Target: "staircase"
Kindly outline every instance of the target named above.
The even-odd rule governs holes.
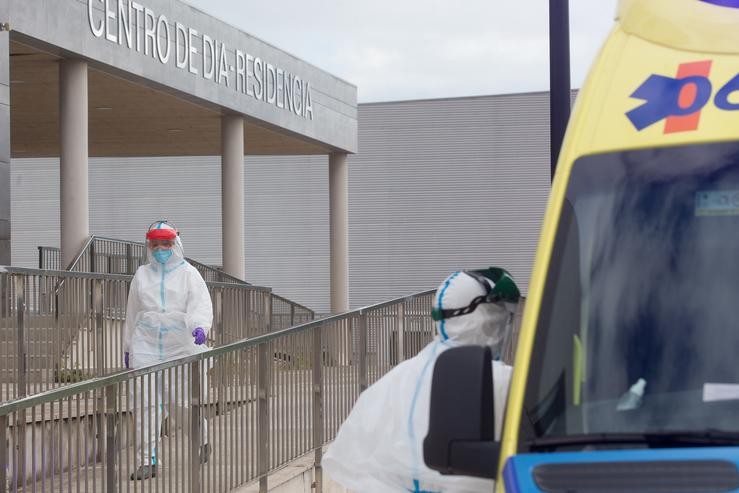
[[[92,236],[66,271],[52,271],[59,263],[58,248],[39,247],[40,266],[44,271],[8,267],[0,271],[0,342],[0,401],[17,396],[37,393],[54,387],[116,372],[123,368],[122,334],[131,275],[143,261],[144,244]],[[252,285],[199,262],[187,259],[201,272],[208,286],[214,309],[214,328],[209,345],[213,347],[252,337],[313,320],[315,316],[313,310],[271,293],[271,289]],[[22,302],[26,308],[19,314],[16,307]]]

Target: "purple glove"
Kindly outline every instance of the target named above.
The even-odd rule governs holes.
[[[201,327],[197,327],[192,331],[192,335],[195,339],[195,341],[194,341],[196,345],[201,345],[205,343],[206,341],[206,335],[203,328]]]
[[[124,364],[126,369],[129,369],[129,352],[125,352],[124,355]]]

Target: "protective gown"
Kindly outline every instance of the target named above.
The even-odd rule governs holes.
[[[423,460],[422,444],[428,430],[430,393],[433,367],[438,355],[451,347],[474,344],[491,346],[494,354],[501,349],[512,319],[512,306],[502,303],[480,304],[472,313],[437,322],[437,336],[418,355],[400,364],[362,393],[322,460],[322,466],[329,477],[350,490],[357,493],[400,492],[471,492],[493,491],[494,484],[492,480],[460,476],[445,476],[427,467]],[[477,282],[461,271],[448,277],[437,290],[435,306],[446,309],[466,306],[474,297],[485,293]],[[493,361],[495,432],[499,438],[512,367],[498,361]]]
[[[182,241],[177,236],[172,254],[165,264],[160,264],[153,258],[151,250],[147,249],[147,264],[139,267],[132,281],[129,293],[124,338],[124,351],[129,352],[130,368],[138,368],[207,351],[207,345],[196,345],[192,333],[196,327],[202,327],[206,334],[211,330],[213,316],[211,299],[206,284],[197,270],[184,259]],[[159,373],[155,379],[143,378],[135,382],[137,421],[141,421],[140,455],[145,463],[157,464],[156,446],[162,421],[169,413],[168,405],[173,402],[173,394],[179,395],[177,404],[186,407],[189,384],[189,376],[186,368],[177,376],[180,388],[175,392],[171,392],[169,379]],[[200,387],[204,398],[208,388],[204,372]],[[207,422],[203,422],[202,443],[207,443]]]

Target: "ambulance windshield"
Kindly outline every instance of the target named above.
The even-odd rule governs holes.
[[[705,430],[739,431],[739,203],[739,143],[715,143],[594,155],[581,158],[574,162],[546,280],[526,390],[520,443],[550,437],[606,433],[634,433]]]

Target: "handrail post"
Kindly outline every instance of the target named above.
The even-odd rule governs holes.
[[[269,343],[263,343],[258,345],[257,354],[258,378],[258,391],[257,414],[258,423],[257,440],[257,462],[259,478],[259,489],[260,493],[267,493],[267,473],[269,469],[270,436],[269,407],[269,392],[270,382],[268,350]]]
[[[8,443],[8,430],[9,420],[7,415],[0,415],[0,493],[5,493],[8,489],[7,466],[9,464]]]
[[[405,358],[405,305],[401,302],[398,306],[398,311],[397,320],[398,326],[397,335],[398,339],[397,346],[397,364],[400,364]]]
[[[96,376],[103,376],[105,373],[105,347],[103,337],[103,293],[102,280],[94,278],[91,282],[91,313],[89,318],[93,325],[95,360],[95,371],[92,373]],[[96,397],[95,412],[95,419],[97,447],[97,455],[96,460],[103,460],[102,454],[105,450],[105,438],[102,433],[103,427],[103,411],[104,399],[103,392],[97,390],[94,392]]]
[[[211,327],[210,334],[215,330],[215,338],[219,341],[216,345],[221,346],[228,342],[232,340],[227,340],[224,333],[224,325],[223,321],[224,317],[223,308],[223,288],[216,288],[213,292],[213,326]],[[216,393],[215,410],[217,415],[227,412],[227,400],[222,396],[225,392],[225,375],[227,364],[219,365],[219,371],[215,374],[219,377],[216,387]],[[214,383],[211,379],[211,385]]]
[[[130,275],[134,274],[135,270],[133,265],[133,261],[132,244],[125,244],[126,254],[126,273]]]
[[[295,305],[291,303],[290,306],[290,323],[289,327],[293,327],[295,324]]]
[[[361,310],[359,318],[359,334],[358,341],[359,345],[358,349],[359,361],[359,388],[361,394],[368,386],[367,346],[368,347],[367,341],[368,337],[367,330],[368,332],[367,313]]]
[[[16,357],[18,358],[18,377],[16,393],[16,397],[25,397],[28,391],[26,379],[26,303],[25,278],[21,275],[14,275],[13,280],[15,287],[15,301],[18,344]],[[16,439],[15,448],[15,475],[20,478],[26,478],[26,410],[22,409],[15,414]],[[5,449],[7,441],[7,434],[6,439],[0,442],[0,447]],[[7,417],[3,429],[7,429],[8,422]],[[1,484],[5,488],[6,484]]]
[[[322,469],[321,465],[322,457],[322,449],[324,436],[323,421],[323,380],[322,335],[323,331],[320,325],[314,330],[313,343],[313,367],[312,371],[313,387],[313,417],[312,415],[314,458],[314,479],[315,493],[322,493]]]
[[[191,364],[190,371],[191,393],[190,399],[191,419],[190,454],[191,486],[191,491],[198,492],[202,491],[201,478],[201,467],[199,454],[201,446],[201,424],[200,420],[201,414],[201,408],[200,367],[200,359]]]
[[[27,395],[26,368],[25,320],[25,277],[21,275],[14,275],[16,301],[17,333],[17,383],[16,396],[23,397]]]
[[[93,279],[92,282],[92,318],[94,321],[95,347],[95,363],[96,367],[95,376],[103,376],[106,372],[106,362],[104,334],[103,299],[103,281],[100,279]]]
[[[224,326],[223,322],[224,318],[223,288],[220,287],[213,290],[213,327],[211,327],[211,334],[215,329],[215,338],[218,340],[217,345],[219,346],[223,345],[227,342],[233,342],[229,339],[226,339],[224,332]]]
[[[245,313],[246,323],[244,327],[244,332],[238,335],[240,338],[244,338],[251,337],[252,332],[253,328],[253,323],[254,317],[252,311],[252,297],[256,298],[257,293],[252,291],[247,291],[244,296],[245,300],[244,313]]]
[[[105,413],[106,417],[105,456],[106,483],[108,492],[112,492],[116,491],[117,451],[116,433],[118,416],[117,409],[118,405],[117,400],[117,384],[115,385],[110,385],[105,388]]]
[[[8,274],[0,274],[0,317],[5,317],[9,316],[12,312],[12,307],[10,299],[11,297],[11,290],[9,286],[9,279],[12,277]]]
[[[88,255],[90,256],[89,267],[90,265],[90,272],[94,272],[93,273],[97,272],[96,269],[96,253],[95,242],[94,240],[90,243],[90,247]]]
[[[264,319],[265,321],[263,334],[269,334],[272,330],[273,325],[272,316],[273,307],[272,298],[272,294],[271,290],[266,292],[265,301],[265,315]]]

